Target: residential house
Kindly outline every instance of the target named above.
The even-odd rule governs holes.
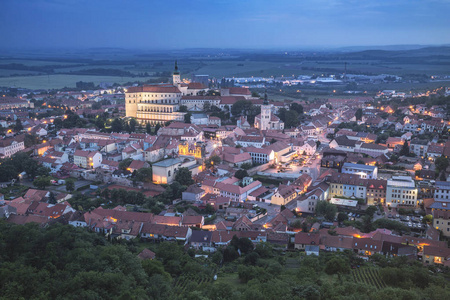
[[[156,258],[156,254],[152,251],[147,248],[145,248],[138,254],[138,258],[142,260],[146,260],[148,259],[152,260]]]
[[[256,164],[263,164],[268,163],[273,161],[275,157],[274,151],[269,149],[263,148],[249,147],[242,149],[246,152],[249,153],[252,159],[252,162]]]
[[[192,202],[201,202],[201,198],[205,195],[205,191],[196,184],[192,184],[194,185],[190,185],[183,193],[182,191],[182,200]]]
[[[416,188],[414,180],[408,176],[393,176],[387,180],[386,199],[386,205],[391,207],[404,206],[416,207],[419,205],[418,196],[418,189]]]
[[[101,166],[102,159],[102,155],[101,153],[97,151],[93,151],[75,150],[74,157],[74,164],[80,167],[87,169],[93,169],[97,168]]]
[[[423,249],[423,256],[422,260],[424,265],[450,266],[450,249],[446,247],[445,247],[424,246]]]
[[[199,250],[208,251],[215,251],[215,249],[212,245],[212,236],[213,232],[209,231],[204,231],[194,230],[190,238],[190,246],[195,249]]]
[[[142,168],[149,168],[149,164],[147,162],[139,160],[133,160],[128,167],[127,170],[131,172],[132,174],[135,171],[137,171]]]
[[[141,238],[151,240],[176,241],[182,241],[185,245],[190,238],[192,234],[192,229],[188,227],[176,226],[171,226],[159,224],[144,223],[141,230]]]
[[[241,146],[244,147],[252,147],[261,148],[265,143],[265,137],[263,136],[238,136],[236,142],[236,144]]]
[[[306,246],[310,245],[317,246],[320,244],[320,235],[316,233],[299,232],[295,234],[294,248],[298,250],[305,250]]]
[[[415,154],[420,157],[423,157],[428,151],[429,143],[427,140],[413,139],[412,139],[410,143],[409,148],[410,152]]]
[[[370,179],[368,180],[367,181],[367,204],[369,205],[373,205],[384,204],[386,200],[386,190],[387,182],[386,180]]]
[[[16,153],[25,149],[24,142],[24,135],[19,135],[17,136],[0,139],[0,156],[6,157],[10,157]]]
[[[366,165],[362,164],[344,163],[343,167],[342,168],[342,173],[348,174],[352,174],[360,176],[360,178],[365,179],[377,179],[378,168],[375,166]]]
[[[204,224],[204,217],[200,215],[184,215],[182,219],[181,226],[193,227],[198,228],[202,228]]]
[[[353,249],[353,237],[339,236],[332,236],[327,234],[321,236],[321,245],[323,245],[325,250],[327,251],[334,252],[340,251],[351,250]]]
[[[363,179],[356,175],[346,174],[341,174],[337,173],[331,175],[328,180],[330,187],[329,197],[338,197],[354,198],[366,200],[367,194],[367,180]]]
[[[271,204],[278,205],[285,205],[296,198],[298,194],[295,186],[291,185],[280,185],[274,194],[272,195],[271,200]]]
[[[377,253],[381,253],[382,251],[382,246],[383,242],[381,241],[375,240],[371,238],[354,238],[353,241],[353,250],[359,254],[365,256],[370,256]]]

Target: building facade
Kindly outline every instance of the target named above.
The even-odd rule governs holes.
[[[130,87],[125,94],[125,100],[126,116],[134,118],[140,123],[161,124],[170,121],[184,121],[185,112],[179,112],[180,101],[183,94],[181,90],[182,85],[177,65],[175,62],[175,70],[173,74],[173,85],[168,84],[160,85],[151,85],[134,87]]]
[[[419,205],[419,202],[417,198],[418,194],[418,189],[416,188],[414,180],[408,176],[393,176],[392,178],[387,180],[386,197],[386,205],[391,207],[404,206],[408,206],[415,207]]]
[[[342,168],[342,173],[358,175],[360,178],[365,179],[377,179],[377,175],[378,169],[376,166],[372,166],[360,164],[346,163],[345,162]]]

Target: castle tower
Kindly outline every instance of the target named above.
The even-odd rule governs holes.
[[[178,70],[177,61],[175,61],[175,68],[173,74],[173,84],[174,86],[178,86],[181,82],[180,74]]]

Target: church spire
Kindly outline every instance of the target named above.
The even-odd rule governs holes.
[[[175,64],[174,73],[172,74],[177,75],[179,74],[178,68],[177,61],[177,60],[175,60]]]

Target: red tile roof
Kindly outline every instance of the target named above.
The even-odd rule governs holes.
[[[178,87],[165,85],[157,85],[153,86],[148,86],[132,87],[128,88],[127,94],[128,93],[137,93],[142,92],[161,93],[181,93]]]

